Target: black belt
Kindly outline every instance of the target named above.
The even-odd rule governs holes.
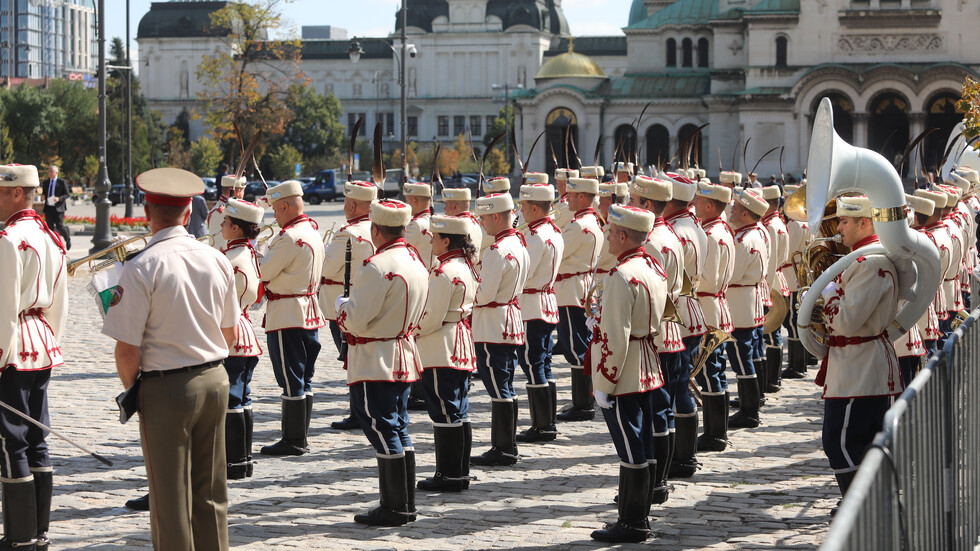
[[[216,361],[173,369],[148,371],[142,371],[142,377],[148,377],[157,376],[162,377],[174,374],[221,366],[224,360],[216,360]]]

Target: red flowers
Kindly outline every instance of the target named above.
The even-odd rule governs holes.
[[[110,215],[110,227],[126,226],[133,227],[145,227],[149,224],[145,217],[125,217],[114,215]],[[93,225],[97,222],[94,217],[65,216],[65,224],[80,224]]]

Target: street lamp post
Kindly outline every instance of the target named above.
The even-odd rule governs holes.
[[[131,93],[132,81],[132,74],[130,52],[131,47],[130,22],[130,0],[126,0],[126,66],[130,68],[127,72],[126,98],[127,106],[126,129],[127,145],[125,153],[125,168],[124,173],[125,195],[125,216],[128,218],[133,216],[133,194],[132,169],[132,97]]]
[[[106,71],[105,48],[105,0],[98,0],[98,53],[99,59],[98,82],[98,98],[99,108],[98,131],[98,148],[99,170],[96,182],[94,186],[99,198],[95,205],[96,209],[96,221],[91,254],[107,247],[111,244],[112,236],[109,221],[109,212],[111,204],[108,197],[111,186],[106,165]]]

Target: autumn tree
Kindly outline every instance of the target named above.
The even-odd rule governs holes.
[[[203,88],[197,97],[203,105],[203,113],[194,113],[202,119],[210,134],[219,141],[235,138],[234,129],[236,123],[246,140],[260,128],[267,137],[280,137],[295,115],[287,104],[288,90],[295,83],[309,84],[299,69],[301,54],[301,42],[287,25],[282,12],[283,6],[292,0],[257,0],[250,2],[232,2],[210,15],[211,33],[219,36],[224,46],[220,51],[203,59],[197,70],[197,77]],[[269,38],[282,35],[286,38]]]
[[[209,136],[203,136],[191,144],[189,152],[190,156],[190,170],[196,174],[206,176],[213,174],[217,169],[222,159],[222,152],[217,142]]]
[[[980,84],[972,79],[967,77],[962,86],[961,99],[957,105],[957,109],[964,114],[963,125],[964,123],[964,134],[967,139],[971,139],[980,135]],[[980,148],[980,141],[974,144],[974,148]]]

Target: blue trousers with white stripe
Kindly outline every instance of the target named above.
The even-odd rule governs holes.
[[[552,334],[557,325],[547,323],[541,320],[530,320],[525,323],[525,344],[519,346],[517,356],[520,365],[530,385],[542,385],[553,379],[551,362],[552,358],[553,343]]]
[[[682,377],[681,357],[679,352],[662,352],[658,354],[661,367],[661,372],[665,382],[664,386],[659,389],[666,397],[666,411],[659,415],[663,419],[658,419],[655,423],[656,434],[666,434],[670,429],[674,429],[675,424],[674,417],[674,410],[675,396],[671,393],[671,389],[675,382]]]
[[[311,382],[314,375],[316,360],[320,350],[320,346],[317,329],[308,330],[295,328],[267,332],[267,342],[276,380],[286,397],[300,397],[311,393]]]
[[[825,399],[824,417],[822,439],[824,450],[835,473],[843,473],[856,471],[875,436],[882,428],[884,415],[892,405],[893,397],[887,396],[872,397]]]
[[[422,381],[428,413],[434,424],[457,424],[467,417],[469,409],[468,395],[470,372],[449,368],[425,369],[422,374]]]
[[[726,364],[724,353],[724,346],[717,346],[708,357],[703,369],[695,378],[700,387],[703,394],[712,395],[716,395],[724,393],[727,388],[727,378],[725,374]]]
[[[230,385],[228,407],[229,410],[235,410],[251,406],[250,386],[249,385],[258,362],[258,356],[242,357],[236,357],[230,356],[224,360],[224,366],[228,376]]]
[[[409,418],[407,406],[411,383],[399,382],[360,382],[349,386],[351,409],[351,413],[359,423],[368,440],[379,455],[399,455],[414,448],[407,430]]]
[[[579,367],[584,365],[584,359],[591,340],[591,335],[586,324],[587,318],[585,308],[564,306],[559,308],[559,321],[557,329],[559,349],[565,357],[570,366]]]
[[[692,336],[683,339],[685,350],[678,353],[679,357],[678,375],[675,379],[670,381],[670,393],[673,400],[673,408],[676,413],[685,414],[694,413],[697,409],[696,404],[690,390],[690,377],[693,367],[693,361],[699,350],[702,336]]]
[[[602,414],[613,441],[618,456],[623,463],[635,465],[642,465],[654,460],[653,445],[654,400],[652,392],[645,392],[611,397],[613,408],[601,408]]]
[[[731,335],[734,340],[726,343],[726,350],[729,362],[731,363],[733,370],[738,377],[749,378],[756,376],[755,367],[753,363],[758,346],[761,341],[761,327],[759,328],[738,328],[733,330]]]
[[[499,401],[512,401],[516,395],[513,384],[517,363],[517,353],[518,345],[490,343],[479,343],[475,343],[477,362],[477,370],[492,400]]]

